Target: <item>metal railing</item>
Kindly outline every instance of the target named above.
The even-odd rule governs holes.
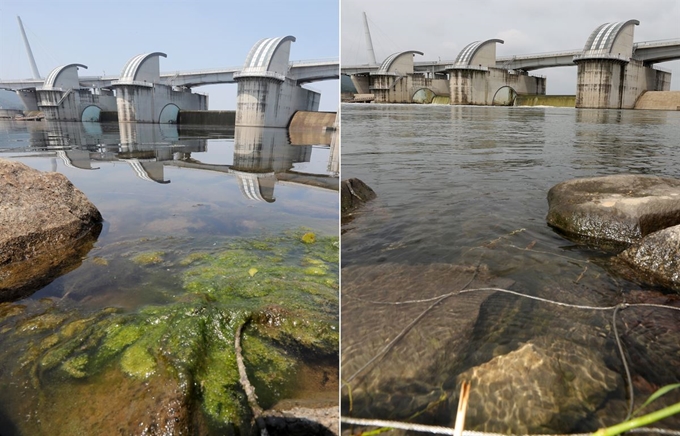
[[[173,75],[183,76],[188,75],[213,74],[222,72],[226,73],[240,71],[242,68],[242,66],[236,66],[234,67],[217,68],[209,69],[205,69],[185,71],[171,71],[161,72],[160,75],[162,77],[167,77]]]
[[[604,59],[619,60],[624,62],[628,62],[632,59],[628,56],[617,54],[616,55],[604,52],[598,53],[586,52],[574,56],[574,61],[578,60],[589,59]]]
[[[573,56],[582,53],[582,50],[564,50],[566,51],[552,52],[546,52],[530,54],[522,55],[503,56],[495,58],[497,62],[505,62],[509,61],[531,59],[548,57],[552,57]]]
[[[319,58],[321,59],[304,60],[290,61],[289,64],[290,67],[299,66],[319,64],[339,63],[339,58]]]
[[[285,81],[286,79],[285,75],[279,73],[268,71],[242,71],[238,72],[235,72],[233,78],[252,77],[260,77],[271,78],[276,79],[281,81]]]
[[[639,48],[647,47],[664,46],[673,45],[677,44],[680,45],[680,39],[677,38],[673,39],[667,39],[647,41],[632,44],[634,49]]]

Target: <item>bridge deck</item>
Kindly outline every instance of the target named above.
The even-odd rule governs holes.
[[[241,71],[242,66],[221,68],[185,71],[161,72],[161,83],[176,86],[185,86],[190,87],[213,84],[235,83],[234,73]],[[308,61],[294,61],[290,63],[289,76],[301,83],[305,83],[339,78],[339,60],[310,60]],[[44,84],[44,79],[22,79],[18,80],[8,80],[0,81],[0,89],[9,89],[13,90],[36,87],[40,88]],[[108,87],[113,82],[118,80],[119,76],[83,76],[78,79],[82,87]]]
[[[582,49],[555,52],[497,57],[496,61],[499,68],[514,69],[521,69],[527,71],[543,68],[567,66],[574,66],[573,57],[582,54]],[[633,59],[639,60],[648,64],[652,64],[680,59],[680,39],[668,39],[635,43],[633,47]],[[414,62],[414,71],[419,72],[439,72],[444,71],[447,65],[451,65],[455,62],[450,61],[426,61]],[[343,74],[355,74],[376,72],[380,65],[355,65],[353,66],[343,66],[341,70]]]

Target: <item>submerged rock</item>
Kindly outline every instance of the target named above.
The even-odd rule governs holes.
[[[546,219],[548,224],[571,236],[580,237],[600,243],[615,243],[630,244],[651,233],[680,223],[680,180],[660,177],[623,174],[570,180],[554,186],[548,193],[549,211]]]
[[[353,212],[362,205],[376,197],[376,193],[367,185],[362,181],[356,178],[353,178],[342,181],[341,186],[341,212],[344,218],[345,217]]]
[[[638,242],[619,254],[618,259],[622,260],[634,268],[639,274],[641,280],[647,283],[671,287],[680,290],[680,224],[650,234],[644,237]]]
[[[490,296],[490,290],[448,297],[435,304],[438,297],[467,288],[512,286],[512,280],[493,278],[484,265],[479,267],[447,264],[416,265],[394,264],[381,264],[376,266],[347,267],[342,270],[342,336],[341,371],[345,385],[342,394],[343,408],[348,413],[350,385],[353,404],[353,415],[386,419],[405,419],[439,401],[442,394],[441,387],[453,369],[464,357],[463,353],[477,318],[481,304]],[[384,348],[394,340],[386,353]],[[405,304],[393,303],[420,300]]]
[[[594,412],[611,392],[618,388],[621,378],[606,366],[602,358],[590,350],[568,341],[543,336],[532,340],[513,352],[498,356],[483,364],[460,374],[458,380],[471,382],[471,390],[465,428],[472,430],[487,432],[521,434],[567,432],[585,415]]]
[[[92,246],[101,229],[102,216],[95,206],[62,174],[41,172],[18,162],[0,159],[0,274],[0,302],[21,298],[47,284],[59,275],[78,266],[82,258]]]

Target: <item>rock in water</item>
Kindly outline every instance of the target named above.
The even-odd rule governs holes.
[[[642,281],[653,284],[671,287],[680,290],[680,224],[650,234],[621,253],[618,258],[624,261],[640,273]]]
[[[80,262],[80,258],[74,255],[74,247],[79,246],[85,240],[91,245],[93,231],[95,240],[101,228],[102,216],[95,206],[62,174],[37,171],[19,162],[0,159],[0,302],[24,297],[28,289],[46,285],[38,278],[48,276],[55,277],[55,268],[63,270],[66,263]]]
[[[548,193],[549,211],[546,219],[548,224],[572,236],[583,237],[596,242],[630,244],[651,233],[680,223],[680,180],[660,177],[625,174],[569,180],[554,186]]]
[[[341,210],[343,216],[350,214],[360,206],[376,197],[376,193],[367,185],[362,181],[356,178],[353,178],[342,181],[341,192]]]
[[[471,382],[471,390],[465,428],[478,431],[515,434],[568,432],[585,414],[594,412],[612,390],[618,389],[620,377],[606,366],[603,360],[591,350],[558,338],[544,336],[534,339],[515,351],[495,358],[460,375],[458,380]]]
[[[413,265],[387,264],[347,267],[342,270],[342,355],[341,370],[346,386],[351,386],[353,402],[353,416],[403,420],[424,409],[427,405],[438,401],[442,393],[439,388],[448,377],[452,368],[461,360],[481,305],[491,292],[487,291],[453,296],[433,305],[440,296],[466,288],[495,287],[510,287],[513,282],[508,279],[493,277],[485,266],[470,266],[446,264]],[[348,391],[347,387],[343,391],[343,403],[348,404]],[[423,300],[413,304],[389,304],[411,300]],[[393,345],[384,354],[385,346],[392,341]]]

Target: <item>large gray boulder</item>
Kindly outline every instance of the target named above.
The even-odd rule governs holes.
[[[621,253],[618,258],[630,265],[640,274],[642,280],[648,283],[672,287],[680,290],[680,224],[653,233],[646,236]]]
[[[549,211],[546,219],[548,224],[573,237],[582,237],[595,242],[630,244],[651,233],[680,223],[680,180],[660,177],[627,174],[569,180],[554,186],[548,193]]]
[[[74,262],[80,262],[83,244],[89,249],[101,229],[102,216],[95,206],[63,174],[42,172],[15,161],[0,159],[0,302],[23,297],[28,289],[46,284],[41,278],[54,278],[55,272],[69,269]]]

